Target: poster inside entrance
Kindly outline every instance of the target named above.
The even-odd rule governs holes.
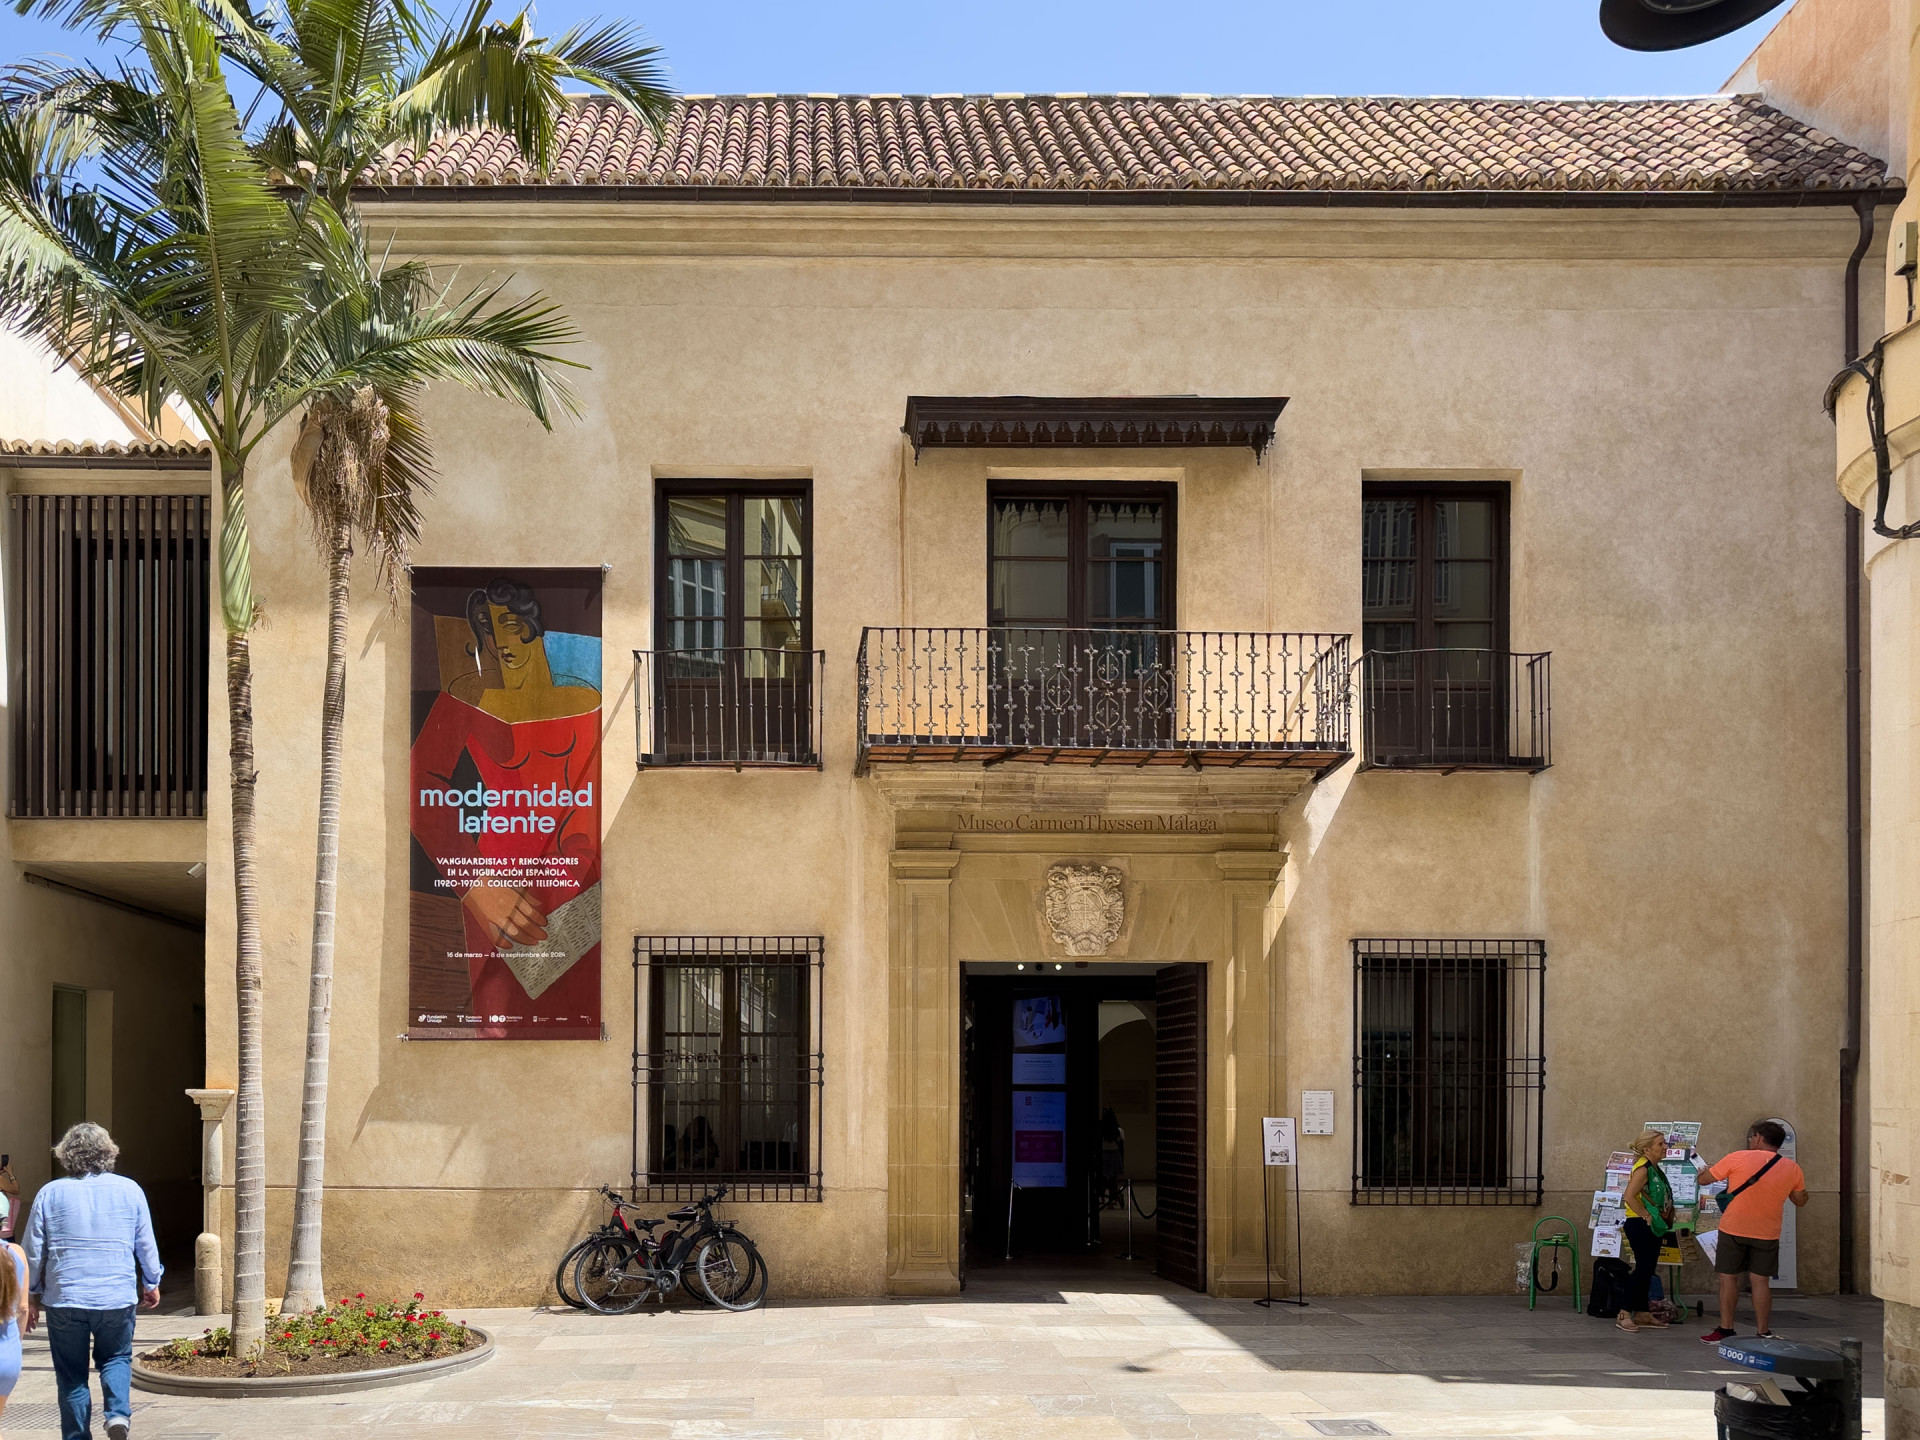
[[[597,569],[471,568],[419,568],[412,573],[409,925],[409,1037],[425,1039],[600,1039],[601,1035],[600,741],[601,729],[601,571]]]

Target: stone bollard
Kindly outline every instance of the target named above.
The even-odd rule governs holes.
[[[184,1093],[199,1106],[202,1122],[202,1147],[203,1227],[195,1242],[195,1312],[205,1316],[224,1312],[224,1270],[220,1233],[220,1196],[224,1175],[224,1150],[223,1121],[236,1092],[230,1089],[189,1089]]]

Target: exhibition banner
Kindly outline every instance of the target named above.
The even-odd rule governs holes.
[[[601,730],[601,570],[551,568],[417,568],[412,574],[409,925],[409,1037],[423,1039],[600,1039],[601,1035],[600,740]]]
[[[1013,1010],[1012,1082],[1016,1085],[1064,1085],[1066,1081],[1066,1034],[1062,1001],[1058,996],[1015,999]]]
[[[1020,1188],[1057,1188],[1066,1186],[1065,1134],[1066,1122],[1066,1095],[1064,1091],[1017,1091],[1013,1092],[1013,1183]]]

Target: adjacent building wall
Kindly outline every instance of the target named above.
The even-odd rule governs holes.
[[[190,912],[173,919],[138,913],[196,886],[186,872],[204,854],[205,824],[193,821],[7,819],[0,823],[0,1152],[9,1153],[25,1204],[53,1174],[53,998],[55,986],[87,990],[90,999],[86,1117],[109,1127],[121,1148],[120,1170],[147,1188],[165,1260],[190,1276],[193,1238],[199,1229],[199,1115],[182,1090],[202,1083],[206,1024],[203,985],[204,933]],[[0,328],[0,441],[130,442],[147,438],[124,414],[34,341]],[[205,477],[111,468],[0,468],[0,508],[15,490],[58,493],[205,489]],[[0,793],[11,794],[12,727],[19,719],[10,648],[16,641],[8,516],[0,511]]]
[[[1339,1092],[1338,1134],[1303,1143],[1313,1289],[1396,1291],[1504,1290],[1534,1210],[1351,1208],[1352,937],[1533,936],[1548,941],[1546,1209],[1581,1219],[1605,1158],[1654,1116],[1700,1118],[1715,1152],[1766,1113],[1794,1120],[1815,1199],[1801,1226],[1802,1285],[1834,1286],[1837,1065],[1845,963],[1839,530],[1821,486],[1827,424],[1811,402],[1838,362],[1842,267],[1857,230],[1851,212],[1261,212],[631,204],[382,205],[405,247],[540,286],[579,322],[583,418],[549,434],[501,406],[436,391],[429,404],[442,476],[417,563],[605,565],[605,1042],[406,1043],[407,625],[363,582],[353,612],[327,1195],[329,1279],[475,1304],[539,1299],[561,1247],[599,1214],[592,1187],[627,1175],[632,933],[813,933],[827,937],[825,1202],[746,1209],[782,1295],[879,1292],[905,1252],[899,1165],[939,1161],[953,1057],[903,1053],[952,1000],[963,930],[940,886],[964,897],[974,850],[875,780],[853,776],[854,656],[863,624],[984,624],[984,502],[991,475],[1151,475],[1180,486],[1179,624],[1191,628],[1358,631],[1361,483],[1371,475],[1506,479],[1514,491],[1513,647],[1554,651],[1556,767],[1540,777],[1339,774],[1303,795],[1269,799],[1263,933],[1212,948],[1217,980],[1262,965],[1250,1015],[1220,1009],[1211,1164],[1248,1165],[1244,1125],[1264,1107],[1291,1114],[1302,1087]],[[652,494],[663,477],[810,476],[815,508],[815,642],[829,653],[825,773],[634,772],[627,651],[652,645]],[[271,1280],[282,1274],[304,1020],[322,643],[322,577],[295,509],[280,450],[255,464],[251,516],[266,623],[255,635],[267,1019]],[[1269,457],[980,454],[916,461],[898,433],[907,394],[1272,394],[1292,396]],[[1245,1283],[1229,1262],[1259,1233],[1231,1183],[1215,1195],[1215,1286]],[[1103,801],[1121,810],[1243,809],[1178,776]],[[224,789],[214,790],[209,897],[213,954],[231,937]],[[209,1085],[233,1083],[231,978],[209,976]],[[926,1111],[911,1154],[891,1122],[909,1076]],[[1214,894],[1243,927],[1248,870],[1215,866]],[[919,991],[896,984],[903,948],[939,944]],[[1051,853],[1085,860],[1128,848],[1077,841]],[[938,1289],[939,1245],[916,1273]]]
[[[149,438],[129,421],[119,407],[102,396],[37,341],[0,326],[0,409],[0,439],[119,443]]]
[[[1901,175],[1906,169],[1907,78],[1903,32],[1908,0],[1797,0],[1722,88],[1723,92],[1757,94],[1781,110],[1888,161],[1890,173]]]

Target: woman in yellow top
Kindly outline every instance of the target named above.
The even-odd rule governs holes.
[[[1646,1131],[1629,1147],[1636,1158],[1624,1192],[1623,1205],[1627,1216],[1622,1230],[1635,1258],[1629,1306],[1618,1313],[1616,1327],[1631,1333],[1643,1328],[1665,1328],[1667,1322],[1655,1318],[1650,1311],[1650,1289],[1663,1241],[1672,1230],[1673,1204],[1670,1185],[1660,1164],[1667,1152],[1664,1136],[1656,1131]]]

